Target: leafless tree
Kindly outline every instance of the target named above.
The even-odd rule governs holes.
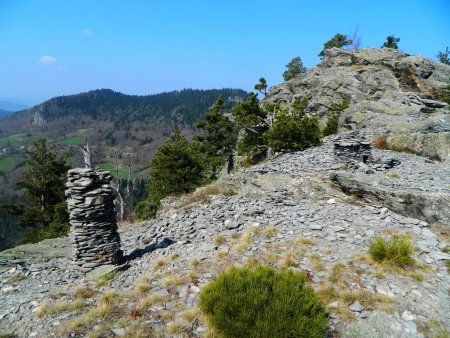
[[[88,142],[86,138],[86,145],[84,145],[82,151],[83,149],[83,154],[85,166],[85,168],[89,169],[92,168],[91,155],[91,151]]]
[[[136,157],[136,154],[131,154],[130,160],[127,166],[128,168],[128,174],[126,182],[125,190],[123,193],[121,190],[121,181],[119,175],[118,155],[118,151],[116,149],[114,153],[115,159],[115,168],[116,174],[111,184],[116,193],[116,197],[114,201],[116,205],[120,209],[119,213],[120,221],[124,221],[125,208],[128,203],[129,198],[131,197],[133,193],[136,189],[136,178],[132,179],[133,163]]]
[[[361,46],[361,37],[358,32],[359,28],[359,25],[357,25],[353,32],[349,35],[347,37],[350,42],[351,40],[350,49],[354,52],[355,52],[359,50]]]

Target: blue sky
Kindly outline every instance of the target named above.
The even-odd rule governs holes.
[[[293,0],[229,0],[225,1],[203,0],[128,1],[122,0],[0,0],[0,98],[23,103],[34,104],[58,95],[72,94],[99,88],[108,88],[129,94],[149,94],[186,88],[213,88],[232,87],[252,90],[259,77],[263,75],[271,86],[280,83],[285,66],[293,57],[300,56],[307,67],[312,67],[319,62],[318,54],[327,40],[337,33],[350,34],[358,27],[363,47],[380,47],[387,35],[393,34],[401,38],[399,48],[410,54],[421,54],[435,59],[437,53],[450,45],[450,0],[309,1]]]

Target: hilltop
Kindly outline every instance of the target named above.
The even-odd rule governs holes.
[[[345,96],[350,106],[341,113],[338,133],[324,138],[322,145],[299,152],[281,153],[255,166],[240,169],[189,195],[166,198],[157,219],[122,226],[119,230],[129,267],[125,270],[113,268],[84,276],[70,264],[68,238],[45,241],[39,244],[14,248],[0,254],[0,309],[0,329],[21,336],[85,336],[89,335],[149,337],[206,336],[208,327],[196,309],[199,290],[228,266],[252,266],[262,263],[281,269],[285,268],[305,272],[316,293],[327,304],[330,336],[350,337],[445,337],[450,330],[449,226],[450,222],[449,109],[441,100],[450,77],[450,67],[419,56],[412,56],[389,49],[365,49],[355,52],[333,49],[327,51],[325,61],[301,76],[272,88],[263,102],[276,102],[289,106],[295,98],[309,97],[307,111],[319,117],[325,125],[331,104],[339,103]],[[416,249],[413,254],[416,264],[406,269],[395,268],[375,262],[368,253],[370,243],[377,236],[390,240],[394,235],[405,236]],[[370,156],[350,153],[348,158],[339,152],[368,146],[375,140],[378,148],[372,147]]]

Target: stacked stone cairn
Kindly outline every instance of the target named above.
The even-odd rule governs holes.
[[[340,138],[334,143],[334,152],[335,156],[339,158],[345,162],[357,162],[368,163],[373,162],[371,143],[363,138],[357,133],[352,133]]]
[[[334,141],[334,153],[335,157],[339,162],[343,162],[348,165],[348,169],[353,170],[362,171],[368,174],[373,174],[378,171],[385,171],[401,164],[400,160],[391,158],[382,160],[373,158],[372,153],[371,142],[367,141],[365,137],[358,132],[354,132],[349,134],[341,136]]]
[[[74,263],[84,272],[88,272],[101,265],[117,264],[121,264],[123,260],[123,253],[120,247],[120,239],[117,229],[116,216],[114,204],[114,192],[110,184],[112,177],[108,172],[98,171],[97,168],[76,168],[68,171],[68,178],[66,195],[70,218]]]

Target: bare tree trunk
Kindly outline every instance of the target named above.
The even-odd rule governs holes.
[[[125,208],[126,207],[128,198],[132,195],[136,188],[135,180],[132,181],[131,177],[133,162],[136,154],[132,154],[130,162],[128,165],[128,175],[126,185],[126,192],[124,196],[122,194],[120,190],[119,166],[118,163],[118,154],[116,150],[115,152],[116,175],[115,177],[112,186],[116,193],[117,197],[114,202],[118,205],[120,211],[119,212],[120,221],[123,222],[124,218]]]
[[[83,154],[85,166],[85,168],[89,168],[88,169],[92,168],[91,159],[91,153],[89,145],[87,139],[86,140],[86,144],[87,145],[83,146]]]

